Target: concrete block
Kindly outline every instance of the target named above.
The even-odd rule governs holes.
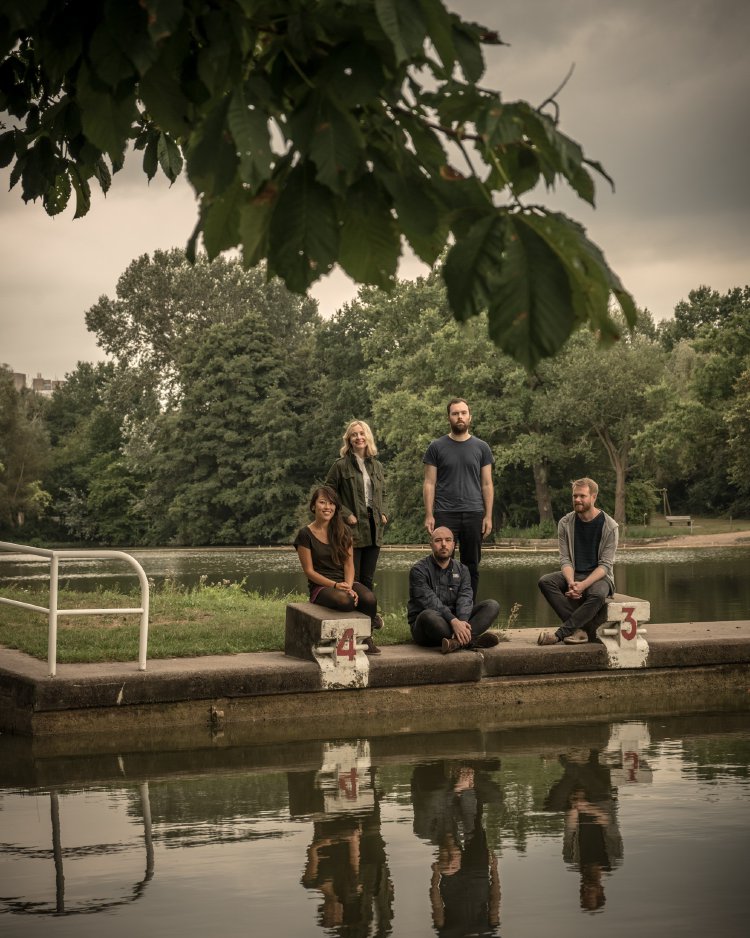
[[[287,605],[285,631],[285,655],[315,661],[320,668],[322,688],[327,689],[347,689],[368,686],[369,670],[369,660],[366,655],[363,640],[371,636],[371,620],[366,616],[355,612],[343,613],[311,603],[292,603]]]
[[[648,644],[644,636],[646,631],[641,624],[650,620],[650,603],[645,600],[616,593],[607,604],[607,622],[599,628],[597,634],[607,650],[609,669],[646,667],[649,650]]]

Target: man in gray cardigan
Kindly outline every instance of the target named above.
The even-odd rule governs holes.
[[[558,531],[561,570],[541,577],[538,584],[541,591],[563,624],[555,631],[545,630],[538,635],[538,645],[586,643],[595,639],[597,629],[606,619],[606,601],[615,589],[613,567],[618,540],[618,524],[595,505],[599,486],[591,478],[582,478],[572,483],[573,511],[565,515],[559,522]]]

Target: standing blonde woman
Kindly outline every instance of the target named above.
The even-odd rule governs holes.
[[[387,523],[383,467],[376,457],[378,452],[370,426],[363,420],[352,420],[344,431],[340,457],[332,466],[327,475],[326,484],[336,491],[342,506],[342,518],[350,527],[353,539],[355,574],[355,579],[372,590],[384,527]]]

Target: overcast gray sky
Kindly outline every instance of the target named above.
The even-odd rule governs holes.
[[[661,319],[672,314],[675,304],[701,283],[722,291],[750,282],[750,53],[750,1],[741,0],[456,0],[450,5],[465,16],[497,29],[510,46],[487,49],[488,73],[483,85],[501,90],[505,99],[540,103],[559,85],[573,64],[573,75],[559,96],[562,130],[582,144],[587,156],[600,161],[617,183],[614,195],[602,180],[595,211],[566,194],[544,198],[582,222],[639,304]],[[24,205],[16,188],[8,193],[8,170],[0,171],[0,360],[27,374],[61,378],[80,361],[103,357],[84,323],[84,312],[103,294],[114,296],[117,279],[134,257],[158,248],[183,247],[196,221],[191,188],[182,180],[171,189],[160,178],[147,187],[138,154],[115,179],[107,199],[95,193],[89,216],[73,221],[71,211],[50,220],[38,203]],[[345,276],[335,273],[312,291],[326,316],[357,292]],[[423,271],[417,261],[406,259],[400,276],[411,277]]]

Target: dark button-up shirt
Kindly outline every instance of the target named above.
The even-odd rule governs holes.
[[[415,564],[410,570],[409,579],[409,599],[407,609],[408,622],[411,626],[421,612],[428,609],[436,610],[449,624],[454,617],[467,622],[473,607],[473,594],[468,568],[453,558],[445,569],[441,568],[431,554]]]

